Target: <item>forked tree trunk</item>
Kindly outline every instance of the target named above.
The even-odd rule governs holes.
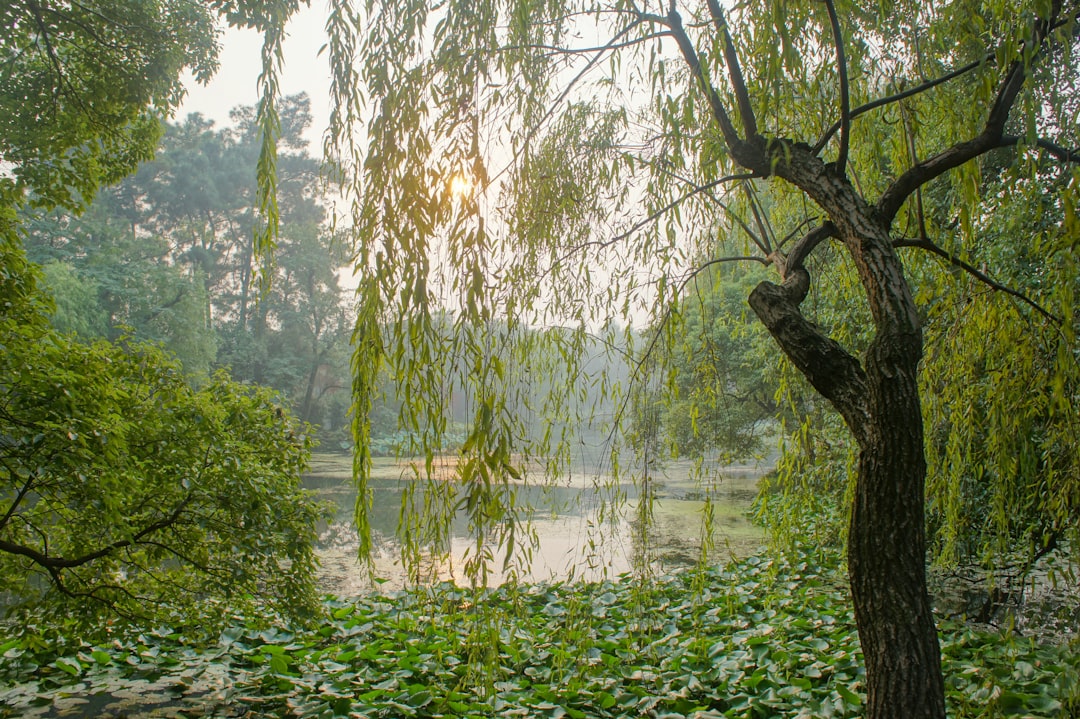
[[[879,335],[862,365],[800,315],[791,293],[802,295],[795,278],[781,286],[763,282],[751,295],[750,304],[786,353],[815,386],[840,410],[861,448],[848,543],[849,580],[867,676],[867,717],[871,719],[941,719],[945,713],[939,645],[927,587],[925,565],[924,489],[926,469],[917,375],[922,343],[920,332]]]
[[[939,644],[927,588],[925,562],[924,492],[926,469],[917,369],[923,352],[919,315],[886,226],[844,177],[798,146],[789,145],[775,172],[804,190],[825,209],[831,221],[805,237],[787,258],[777,258],[784,284],[761,283],[751,294],[749,303],[781,348],[818,391],[840,412],[860,447],[860,455],[848,544],[849,581],[866,668],[869,719],[943,719],[945,715]],[[817,244],[831,237],[839,238],[853,260],[874,319],[875,339],[861,362],[801,315],[799,306],[808,293],[810,277],[802,262]]]

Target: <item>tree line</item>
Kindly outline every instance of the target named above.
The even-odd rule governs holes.
[[[236,381],[271,387],[281,392],[299,419],[320,427],[323,440],[336,447],[348,436],[350,290],[339,282],[339,273],[347,271],[348,248],[328,227],[319,159],[309,156],[302,134],[310,124],[309,99],[304,95],[284,98],[280,112],[282,127],[277,168],[280,229],[272,273],[260,279],[253,264],[256,182],[260,135],[253,107],[236,107],[231,114],[232,127],[219,128],[197,114],[167,126],[153,161],[142,164],[136,173],[101,191],[81,216],[61,209],[34,214],[25,220],[23,240],[28,258],[42,267],[44,283],[54,300],[53,323],[58,330],[86,339],[131,336],[159,343],[180,360],[187,375],[197,382],[224,367]]]

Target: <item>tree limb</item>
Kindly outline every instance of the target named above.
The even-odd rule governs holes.
[[[750,293],[749,304],[786,355],[815,388],[838,410],[861,446],[869,439],[869,394],[866,374],[858,360],[800,313],[799,304],[805,298],[809,285],[809,273],[802,267],[789,272],[782,285],[766,282],[761,283]]]
[[[41,6],[34,0],[27,0],[27,5],[33,14],[37,28],[44,45],[47,56],[56,73],[57,83],[54,93],[54,100],[58,100],[62,91],[62,87],[68,83],[57,53],[52,44],[50,32],[43,17]]]
[[[1080,149],[1072,149],[1064,147],[1043,138],[1037,138],[1035,141],[1035,146],[1045,151],[1063,163],[1073,163],[1080,162]],[[999,147],[1009,147],[1024,144],[1028,139],[1015,135],[1003,135],[1000,140]]]
[[[719,95],[702,68],[699,57],[683,26],[681,17],[672,5],[669,13],[665,21],[678,45],[686,63],[697,80],[708,101],[714,118],[718,123],[729,149],[733,149],[741,144],[741,140]]]
[[[835,165],[837,172],[841,175],[845,174],[849,145],[849,140],[851,120],[849,82],[842,33],[836,9],[833,0],[824,0],[827,8],[832,27],[840,89],[840,144]]]
[[[919,94],[974,70],[993,60],[992,55],[970,63],[958,69],[933,80],[928,81],[904,91],[868,102],[851,110],[848,116],[851,120],[880,107],[897,102],[912,96]],[[828,128],[812,149],[815,154],[819,153],[835,133],[841,129],[843,123],[839,120]]]
[[[1031,307],[1045,318],[1057,324],[1061,324],[1062,319],[1047,310],[1039,304],[1024,294],[992,279],[984,272],[958,257],[948,252],[928,239],[900,239],[893,242],[896,248],[909,247],[926,250],[944,259],[954,266],[961,269],[992,289],[1010,295]]]
[[[757,135],[756,119],[751,104],[749,94],[741,68],[740,62],[722,8],[717,0],[706,0],[715,27],[721,38],[725,60],[742,121],[745,137],[749,139]]]
[[[16,494],[4,515],[0,520],[0,528],[4,527],[15,513],[24,498],[34,485],[35,475],[31,472],[25,482]],[[0,462],[11,477],[15,477],[15,474],[6,462]]]
[[[969,140],[956,143],[945,150],[911,167],[897,178],[886,190],[878,201],[877,210],[881,219],[890,226],[903,203],[917,188],[947,172],[991,150],[1001,146],[1006,121],[1026,78],[1026,62],[1021,57],[1011,63],[1002,80],[983,129],[977,136]],[[1037,21],[1030,43],[1032,57],[1038,51],[1055,19]]]
[[[130,539],[119,540],[95,551],[73,558],[53,557],[32,548],[2,539],[0,539],[0,550],[13,555],[22,556],[45,568],[52,574],[63,569],[78,567],[111,554],[119,550],[136,544],[148,535],[170,526],[178,521],[184,510],[193,499],[193,495],[189,494],[174,510],[171,514],[143,528]]]

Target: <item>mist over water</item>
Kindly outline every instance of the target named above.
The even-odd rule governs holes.
[[[690,462],[674,462],[653,474],[652,487],[655,496],[649,530],[643,534],[638,516],[639,490],[631,484],[613,485],[609,476],[576,471],[554,486],[539,486],[527,481],[515,489],[518,503],[533,507],[528,516],[533,538],[529,559],[520,548],[504,568],[505,548],[497,551],[486,583],[496,586],[512,575],[524,582],[613,579],[644,565],[657,575],[692,565],[700,559],[705,532],[703,516],[706,492],[710,495],[713,515],[711,563],[749,555],[763,544],[763,531],[746,517],[755,496],[757,480],[767,469],[753,466],[726,467],[713,472],[706,487],[692,477]],[[403,565],[396,533],[403,493],[413,480],[406,461],[378,460],[370,483],[373,502],[370,518],[374,543],[375,583],[357,559],[358,540],[352,516],[357,493],[351,478],[351,458],[346,455],[317,455],[303,484],[336,508],[334,518],[320,529],[317,551],[321,562],[320,588],[328,593],[345,596],[442,581],[470,584],[463,567],[474,545],[464,515],[456,517],[450,529],[449,552],[443,555],[424,553],[419,574],[410,580]],[[611,512],[611,496],[619,493],[625,497],[619,512]]]

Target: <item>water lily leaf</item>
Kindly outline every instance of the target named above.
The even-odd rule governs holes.
[[[835,687],[838,694],[843,698],[846,703],[857,707],[862,705],[862,700],[859,695],[851,691],[842,685],[838,685]]]
[[[69,657],[59,657],[54,663],[55,666],[67,673],[73,676],[77,676],[82,673],[83,668],[81,664],[77,659]]]
[[[273,655],[270,659],[270,667],[273,672],[281,674],[282,673],[287,673],[290,662],[290,658],[286,655]]]
[[[608,709],[614,706],[617,702],[616,698],[613,695],[606,691],[598,691],[593,696],[593,700],[596,705],[597,706],[602,709]]]
[[[420,708],[432,702],[432,695],[430,691],[424,690],[416,692],[409,696],[407,701],[410,706]]]

